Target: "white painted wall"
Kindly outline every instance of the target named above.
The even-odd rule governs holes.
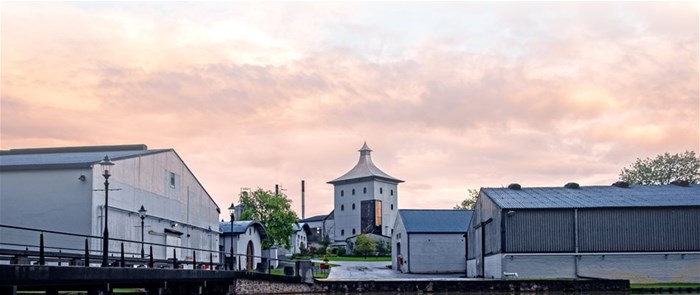
[[[110,189],[119,189],[109,192],[109,237],[132,240],[136,243],[125,243],[126,256],[140,256],[141,238],[140,219],[137,212],[142,204],[148,211],[145,221],[145,242],[166,243],[165,228],[172,229],[183,233],[178,240],[181,246],[217,250],[219,244],[217,206],[175,153],[170,151],[161,153],[114,161],[110,180]],[[99,236],[103,234],[104,179],[100,168],[98,164],[91,169],[81,169],[6,171],[0,172],[0,223]],[[9,243],[38,244],[38,234],[21,234],[3,229],[0,233],[0,242]],[[84,238],[60,238],[46,234],[46,245],[83,249]],[[173,254],[162,247],[154,247],[154,258],[164,258]],[[92,239],[90,249],[99,253],[103,247],[100,239]],[[114,256],[118,256],[120,242],[112,241],[109,246]],[[178,259],[192,259],[191,251],[180,251]],[[169,172],[176,174],[174,188],[169,185]],[[208,257],[208,252],[199,251],[197,257]],[[87,176],[85,181],[79,181],[80,174]],[[214,259],[218,261],[218,253]],[[145,252],[149,253],[147,245]]]
[[[471,259],[466,262],[466,276],[472,278],[477,276],[477,268],[476,259]]]
[[[404,224],[402,219],[397,215],[393,226],[394,230],[392,237],[391,243],[392,259],[392,269],[398,271],[408,273],[408,236],[406,232]],[[403,264],[398,262],[403,259]]]
[[[296,254],[301,253],[300,248],[303,244],[304,248],[308,248],[308,243],[306,231],[302,230],[295,232],[291,237],[291,249],[288,249],[289,253],[294,254]]]
[[[398,206],[398,192],[397,185],[379,180],[371,180],[367,181],[334,185],[334,215],[335,241],[343,243],[346,238],[362,233],[360,214],[361,201],[370,200],[382,200],[382,235],[391,236],[391,232],[393,228],[393,222],[397,216]],[[353,204],[355,204],[355,210],[351,209]],[[355,194],[351,194],[354,188]],[[366,187],[367,192],[363,193]],[[356,231],[353,235],[353,229]]]

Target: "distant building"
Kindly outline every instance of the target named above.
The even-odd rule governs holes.
[[[221,234],[221,246],[220,250],[224,252],[226,257],[225,261],[230,262],[230,251],[232,245],[235,259],[233,260],[234,270],[252,270],[258,267],[258,263],[262,262],[261,258],[262,254],[262,241],[269,237],[264,227],[260,222],[247,220],[249,221],[234,221],[232,226],[230,222],[221,221],[219,227]]]
[[[482,188],[472,217],[468,235],[467,277],[501,278],[515,276],[522,278],[601,278],[628,279],[635,283],[660,282],[700,282],[700,185],[661,185],[629,186],[624,183],[617,183],[612,186],[595,186],[579,187],[575,182],[562,187],[522,188],[515,183],[507,188]]]
[[[391,239],[392,251],[392,269],[406,273],[464,273],[465,269],[466,245],[465,235],[468,230],[469,224],[473,211],[465,210],[405,210],[400,210],[394,224],[394,232]]]
[[[146,210],[144,241],[149,242],[217,251],[219,243],[218,224],[219,208],[193,173],[173,149],[149,149],[144,145],[120,145],[57,148],[17,149],[0,152],[0,224],[26,227],[96,236],[103,236],[105,210],[109,210],[109,232],[111,238],[125,239],[137,242],[124,244],[127,256],[132,257],[139,255],[142,239],[138,209],[143,205]],[[4,228],[0,228],[1,247],[14,247],[6,244],[39,245],[38,233]],[[47,247],[60,247],[65,252],[84,248],[84,238],[46,234],[45,243]],[[107,154],[115,164],[111,170],[109,200],[109,208],[105,208],[103,172],[98,164]],[[192,252],[172,247],[153,247],[155,259],[171,258],[175,252],[179,260],[193,260]],[[98,255],[102,248],[102,240],[91,238],[89,246],[93,254]],[[120,247],[120,241],[111,241],[109,247],[115,260]],[[209,257],[209,253],[200,251],[196,257]],[[214,252],[214,260],[219,260],[218,254]],[[15,248],[25,249],[24,245]]]
[[[356,165],[347,173],[327,183],[334,185],[334,238],[333,242],[344,245],[346,238],[363,233],[370,233],[387,236],[391,236],[391,232],[398,208],[398,184],[403,181],[388,175],[375,166],[371,158],[371,150],[365,143],[359,151],[360,157]]]
[[[319,246],[323,239],[327,237],[332,241],[333,233],[333,226],[334,222],[333,217],[333,211],[329,215],[319,215],[300,220],[299,223],[304,223],[309,226],[310,234],[307,236],[309,244],[315,246]]]
[[[308,235],[312,234],[308,225],[304,223],[294,223],[293,226],[294,232],[291,237],[291,249],[287,249],[289,254],[297,254],[301,253],[301,249],[308,249]]]

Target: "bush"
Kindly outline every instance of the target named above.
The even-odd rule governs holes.
[[[346,249],[344,248],[337,248],[337,252],[334,254],[337,254],[337,256],[342,256],[346,255]]]

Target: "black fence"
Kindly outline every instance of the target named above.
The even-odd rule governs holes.
[[[155,268],[211,270],[224,270],[265,273],[289,276],[299,276],[299,267],[297,261],[259,256],[236,253],[231,256],[230,251],[206,249],[116,238],[109,238],[111,245],[118,244],[116,251],[111,248],[107,255],[107,267],[120,267]],[[103,237],[97,236],[50,230],[0,224],[0,228],[6,237],[13,233],[22,233],[21,243],[9,243],[7,238],[0,237],[0,261],[7,261],[11,264],[72,266],[89,267],[102,267],[102,261],[104,252],[101,248]],[[50,235],[56,241],[55,237],[69,237],[70,241],[61,246],[53,245],[46,243],[45,235]],[[162,253],[163,247],[168,251],[172,249],[172,257],[156,259],[153,254],[154,248]],[[125,244],[129,249],[138,248],[140,252],[125,251]],[[184,257],[179,257],[177,252],[186,253]],[[91,249],[89,245],[100,245],[95,249]]]

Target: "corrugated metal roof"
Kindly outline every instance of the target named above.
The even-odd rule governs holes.
[[[127,150],[120,150],[111,151],[99,150],[101,151],[89,151],[73,152],[68,149],[54,149],[57,151],[52,153],[50,149],[40,150],[36,153],[28,153],[33,150],[18,150],[18,153],[13,153],[14,150],[6,151],[0,154],[0,170],[7,170],[40,169],[61,168],[77,168],[88,167],[100,161],[107,155],[114,161],[127,158],[144,155],[158,153],[172,150],[170,149],[159,149],[147,150],[143,149]]]
[[[473,211],[469,210],[424,210],[402,209],[399,214],[403,221],[405,229],[409,233],[467,233],[471,217]]]
[[[228,222],[224,221],[219,223],[219,231],[225,235],[230,233],[237,234],[241,234],[246,232],[248,228],[252,226],[257,228],[260,233],[262,238],[265,239],[267,238],[267,233],[264,227],[261,223],[257,221],[248,220],[246,221],[233,221],[233,228],[230,221]]]
[[[523,188],[519,190],[504,188],[482,188],[482,192],[491,199],[500,207],[505,209],[532,208],[585,208],[608,207],[646,207],[669,206],[700,206],[700,185],[692,185],[685,187],[674,185],[634,185],[627,188],[622,188],[614,186],[582,186],[578,189],[573,189],[561,187],[551,187]]]
[[[402,182],[404,181],[393,177],[380,170],[372,161],[371,156],[371,150],[365,142],[363,146],[359,151],[360,153],[360,157],[358,162],[350,171],[343,175],[333,180],[328,182],[332,184],[343,181],[371,177],[375,177],[395,182]]]

